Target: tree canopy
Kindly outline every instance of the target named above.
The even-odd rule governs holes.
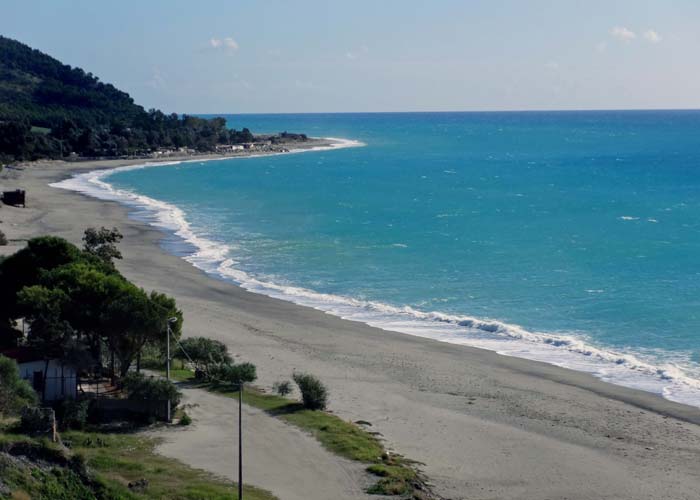
[[[202,151],[211,151],[220,143],[233,144],[253,141],[253,136],[247,128],[240,131],[227,129],[225,118],[206,119],[187,115],[167,114],[155,109],[146,110],[135,103],[129,95],[82,69],[63,64],[50,56],[17,41],[0,36],[0,164],[5,161],[64,157],[74,152],[82,156],[117,156],[147,153],[159,148],[192,148]]]
[[[149,293],[130,282],[117,271],[112,264],[94,253],[81,250],[65,240],[53,237],[43,237],[30,240],[25,248],[0,262],[0,280],[3,284],[0,294],[0,324],[5,325],[0,331],[0,344],[9,344],[19,336],[12,329],[17,318],[23,318],[31,325],[25,343],[38,348],[47,357],[83,359],[88,352],[93,362],[101,364],[103,351],[108,352],[120,374],[125,375],[140,352],[148,344],[159,348],[165,341],[166,324],[170,318],[177,318],[170,328],[177,339],[181,334],[182,316],[173,298],[154,291]]]

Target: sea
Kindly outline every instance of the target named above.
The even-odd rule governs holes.
[[[261,133],[292,132],[333,139],[334,147],[272,156],[140,165],[82,174],[57,185],[129,205],[132,216],[164,230],[163,247],[217,278],[230,280],[251,291],[297,303],[377,327],[454,344],[469,345],[591,373],[602,380],[659,394],[670,400],[700,406],[700,111],[586,111],[578,112],[489,112],[224,115],[230,127]]]

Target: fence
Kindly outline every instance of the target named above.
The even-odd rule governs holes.
[[[168,413],[168,401],[142,400],[116,399],[114,398],[98,398],[94,401],[92,409],[101,422],[105,422],[121,420],[131,420],[140,419],[147,420],[151,418],[161,421],[167,421]]]

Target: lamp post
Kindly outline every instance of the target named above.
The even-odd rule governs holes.
[[[167,320],[166,327],[166,378],[169,382],[170,378],[170,363],[171,359],[170,352],[170,341],[171,331],[170,324],[177,322],[177,317],[172,317]],[[171,422],[171,405],[169,397],[167,403],[167,415],[166,413],[167,422]]]
[[[242,467],[242,399],[244,384],[241,380],[239,383],[239,424],[238,428],[239,440],[239,446],[238,453],[239,451],[238,470],[238,496],[239,500],[242,500],[243,496],[243,490]]]

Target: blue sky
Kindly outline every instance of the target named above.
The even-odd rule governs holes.
[[[0,7],[0,32],[95,74],[129,92],[140,104],[170,112],[208,113],[552,109],[700,108],[700,0],[634,1],[505,0],[463,1],[436,0],[312,1],[122,0],[114,2],[103,0],[2,0]]]

